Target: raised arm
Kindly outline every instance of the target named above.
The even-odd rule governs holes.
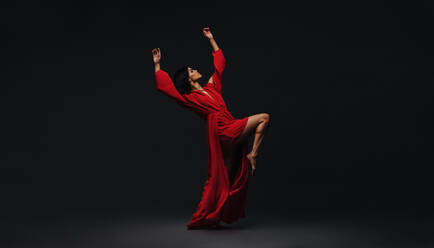
[[[208,38],[212,47],[214,52],[218,50],[219,48],[215,40],[214,39],[209,27],[205,27],[204,29],[203,27],[203,33],[206,38]]]
[[[174,99],[181,102],[185,102],[186,101],[183,96],[179,94],[179,93],[175,87],[173,82],[167,72],[163,71],[160,66],[161,57],[161,53],[159,48],[157,48],[152,50],[153,55],[154,65],[155,72],[154,72],[156,84],[156,88],[157,90]]]
[[[218,46],[209,28],[210,27],[206,27],[204,28],[203,29],[203,33],[206,38],[208,38],[213,50],[212,52],[213,58],[213,62],[215,69],[215,71],[210,79],[208,83],[209,83],[213,84],[217,91],[221,93],[222,83],[222,75],[226,65],[226,60],[221,49]]]

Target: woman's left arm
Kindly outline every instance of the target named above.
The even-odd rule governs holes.
[[[219,48],[215,40],[214,39],[209,27],[205,27],[204,29],[203,27],[203,32],[204,36],[208,38],[212,47],[214,52],[216,52]]]
[[[224,70],[226,66],[226,60],[221,49],[218,46],[213,36],[208,27],[207,27],[203,29],[203,32],[204,36],[208,38],[213,49],[212,53],[213,57],[213,62],[215,69],[215,71],[211,77],[208,82],[209,83],[213,85],[217,91],[221,93],[222,87],[222,75]]]

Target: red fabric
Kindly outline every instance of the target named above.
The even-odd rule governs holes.
[[[187,226],[190,229],[206,227],[216,223],[221,220],[227,223],[231,223],[240,218],[245,217],[245,211],[247,192],[249,173],[249,161],[246,157],[247,153],[247,142],[241,143],[240,149],[235,149],[234,140],[239,136],[246,126],[248,118],[236,119],[229,112],[221,94],[222,86],[222,76],[226,63],[225,58],[221,49],[212,52],[215,70],[212,76],[214,84],[209,82],[202,88],[209,94],[199,91],[192,91],[188,94],[180,94],[176,89],[170,77],[165,71],[161,70],[155,72],[156,85],[157,90],[176,100],[179,105],[192,111],[205,120],[207,125],[206,132],[207,143],[209,152],[208,157],[207,178],[204,185],[201,199],[195,212],[193,213],[191,221]],[[233,154],[236,158],[233,163],[233,177],[231,181],[229,175],[225,165],[225,159],[230,151],[238,151]]]

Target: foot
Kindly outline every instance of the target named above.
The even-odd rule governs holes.
[[[252,167],[252,177],[255,173],[256,167],[256,160],[257,154],[250,153],[245,156],[249,159],[251,167]]]

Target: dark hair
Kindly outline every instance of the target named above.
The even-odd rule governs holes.
[[[191,92],[191,87],[189,82],[189,78],[188,67],[189,66],[185,65],[179,69],[175,72],[173,77],[174,79],[175,88],[177,89],[180,94],[186,94]]]

